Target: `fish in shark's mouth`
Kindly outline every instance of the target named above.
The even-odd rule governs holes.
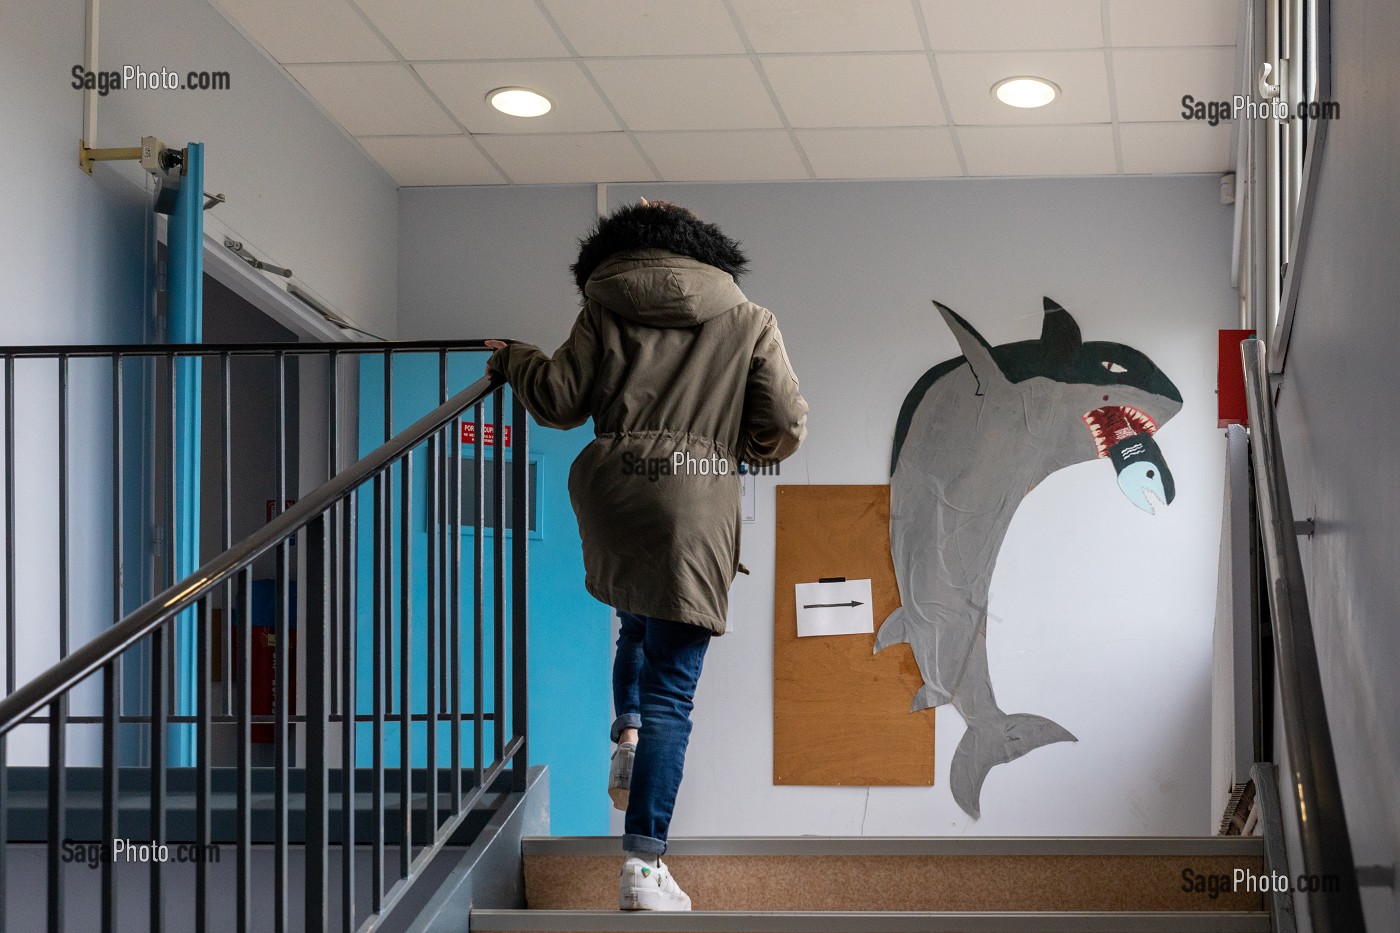
[[[1092,433],[1100,458],[1107,458],[1112,447],[1126,438],[1141,434],[1154,435],[1159,427],[1148,415],[1130,406],[1106,406],[1086,413],[1081,417]]]
[[[1131,406],[1105,406],[1083,414],[1082,419],[1091,432],[1100,458],[1109,458],[1115,467],[1119,486],[1131,503],[1150,514],[1156,513],[1148,494],[1163,504],[1170,504],[1175,497],[1174,480],[1153,437],[1159,427],[1150,416]]]

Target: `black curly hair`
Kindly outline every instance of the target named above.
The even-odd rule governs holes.
[[[738,242],[725,235],[716,225],[704,222],[686,208],[662,200],[627,205],[598,220],[587,236],[580,239],[578,259],[570,268],[580,293],[594,271],[610,256],[619,252],[643,248],[661,248],[709,264],[730,274],[737,280],[747,269],[748,260]]]

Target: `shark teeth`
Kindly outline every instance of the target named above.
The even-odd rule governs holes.
[[[1131,406],[1107,406],[1084,413],[1081,417],[1093,437],[1099,459],[1106,458],[1114,445],[1127,438],[1141,434],[1154,435],[1159,426],[1150,416]]]

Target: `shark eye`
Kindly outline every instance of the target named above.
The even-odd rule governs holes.
[[[1104,369],[1111,373],[1119,374],[1127,371],[1126,368],[1114,362],[1108,361],[1102,361],[1101,365],[1102,365]]]

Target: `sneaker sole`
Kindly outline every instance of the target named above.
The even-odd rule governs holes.
[[[692,909],[688,897],[683,900],[660,891],[647,891],[643,891],[623,893],[620,898],[620,910],[627,911],[686,912]]]
[[[635,749],[624,751],[620,749],[614,756],[613,765],[610,769],[610,781],[608,792],[614,808],[625,812],[628,806],[630,795],[630,784],[635,758]],[[619,770],[615,768],[618,756],[623,756],[624,767]]]
[[[614,809],[626,812],[630,798],[630,788],[622,787],[609,787],[609,793]]]

